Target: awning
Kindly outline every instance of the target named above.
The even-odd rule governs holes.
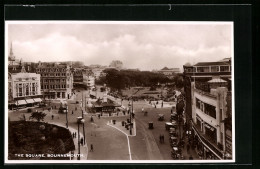
[[[18,101],[18,105],[23,105],[27,104],[25,100],[18,100],[17,103]]]
[[[40,98],[34,98],[34,100],[33,98],[34,102],[42,102],[42,99]]]
[[[26,101],[28,104],[36,102],[32,99],[26,99]]]
[[[217,78],[215,79],[209,80],[208,83],[223,83],[228,82],[224,80],[219,78]]]

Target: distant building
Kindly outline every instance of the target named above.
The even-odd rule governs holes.
[[[187,63],[183,66],[184,70],[183,76],[185,82],[184,86],[186,98],[185,111],[188,128],[192,131],[192,137],[198,144],[198,151],[201,151],[203,155],[202,159],[228,159],[232,158],[232,123],[231,119],[232,114],[231,107],[232,98],[231,77],[231,59],[225,59],[217,62],[200,62],[192,66],[193,65]]]
[[[115,68],[120,70],[121,69],[123,68],[123,64],[122,61],[117,60],[113,60],[110,64],[109,67]]]
[[[63,99],[68,99],[72,96],[73,82],[73,76],[72,71],[70,66],[66,64],[59,64],[55,62],[47,62],[43,63],[39,62],[37,67],[36,70],[37,74],[41,74],[41,86],[43,97],[46,99],[58,99],[56,98]]]
[[[171,78],[171,79],[178,73],[180,73],[180,69],[178,68],[170,68],[164,67],[164,68],[156,72],[163,74],[169,78]]]
[[[8,86],[9,84],[8,91],[8,97],[9,105],[12,109],[15,106],[29,106],[42,101],[41,89],[40,82],[40,75],[35,73],[28,73],[26,72],[24,67],[23,67],[20,73],[18,73],[8,74]]]
[[[78,68],[74,68],[72,69],[73,77],[73,84],[74,86],[83,85],[83,70]]]

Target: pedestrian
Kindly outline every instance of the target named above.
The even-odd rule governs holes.
[[[94,151],[93,146],[93,144],[91,144],[90,147],[90,151],[93,152]]]
[[[188,153],[190,149],[190,145],[188,143],[187,148],[187,153]]]
[[[54,118],[54,115],[51,116],[53,121]]]
[[[156,109],[156,104],[155,107]]]
[[[74,138],[75,138],[74,133],[73,131],[72,136]]]
[[[83,139],[82,137],[80,141],[82,146],[83,146]]]
[[[74,114],[73,110],[72,109],[72,114]]]
[[[75,134],[74,135],[76,139],[77,137],[77,136],[76,132],[74,132]]]
[[[162,135],[162,141],[164,144],[164,135]]]
[[[101,115],[99,114],[98,114],[98,115],[99,120]]]
[[[77,111],[77,107],[75,107],[75,111]]]

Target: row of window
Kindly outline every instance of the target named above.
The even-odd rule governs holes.
[[[66,76],[66,73],[50,73],[48,74],[42,73],[41,76],[48,76],[46,77],[54,76],[52,77],[57,76]],[[70,76],[71,74],[72,73],[67,73],[67,76]]]
[[[66,72],[66,69],[65,68],[61,69],[57,68],[51,68],[47,69],[37,69],[38,72]]]
[[[38,83],[22,83],[24,84],[19,83],[21,84],[16,84],[16,94],[17,98],[19,96],[24,96],[37,95],[38,93]]]
[[[216,119],[216,107],[209,104],[203,102],[197,98],[196,99],[196,107],[206,114]]]
[[[66,87],[66,85],[64,84],[59,85],[61,84],[57,85],[41,85],[41,89],[65,89]],[[69,86],[67,83],[67,88],[69,88]]]
[[[41,80],[41,82],[46,82],[55,83],[66,82],[66,79],[43,79],[45,80]]]
[[[197,70],[194,66],[194,68],[187,68],[186,67],[185,72],[196,72],[194,73],[199,72],[230,72],[232,70],[231,67],[232,66],[210,66],[208,67],[197,67]]]

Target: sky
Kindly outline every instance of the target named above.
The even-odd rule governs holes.
[[[217,61],[232,56],[232,24],[225,22],[217,24],[213,22],[208,23],[170,22],[115,22],[111,23],[107,22],[58,22],[9,22],[7,31],[8,35],[8,53],[10,50],[11,41],[13,46],[13,52],[17,59],[21,59],[28,62],[77,61],[81,61],[86,65],[96,64],[105,65],[109,65],[113,59],[123,61],[123,68],[138,68],[141,70],[158,70],[164,67],[175,68],[182,68],[184,64],[189,63],[194,64],[205,61]]]

